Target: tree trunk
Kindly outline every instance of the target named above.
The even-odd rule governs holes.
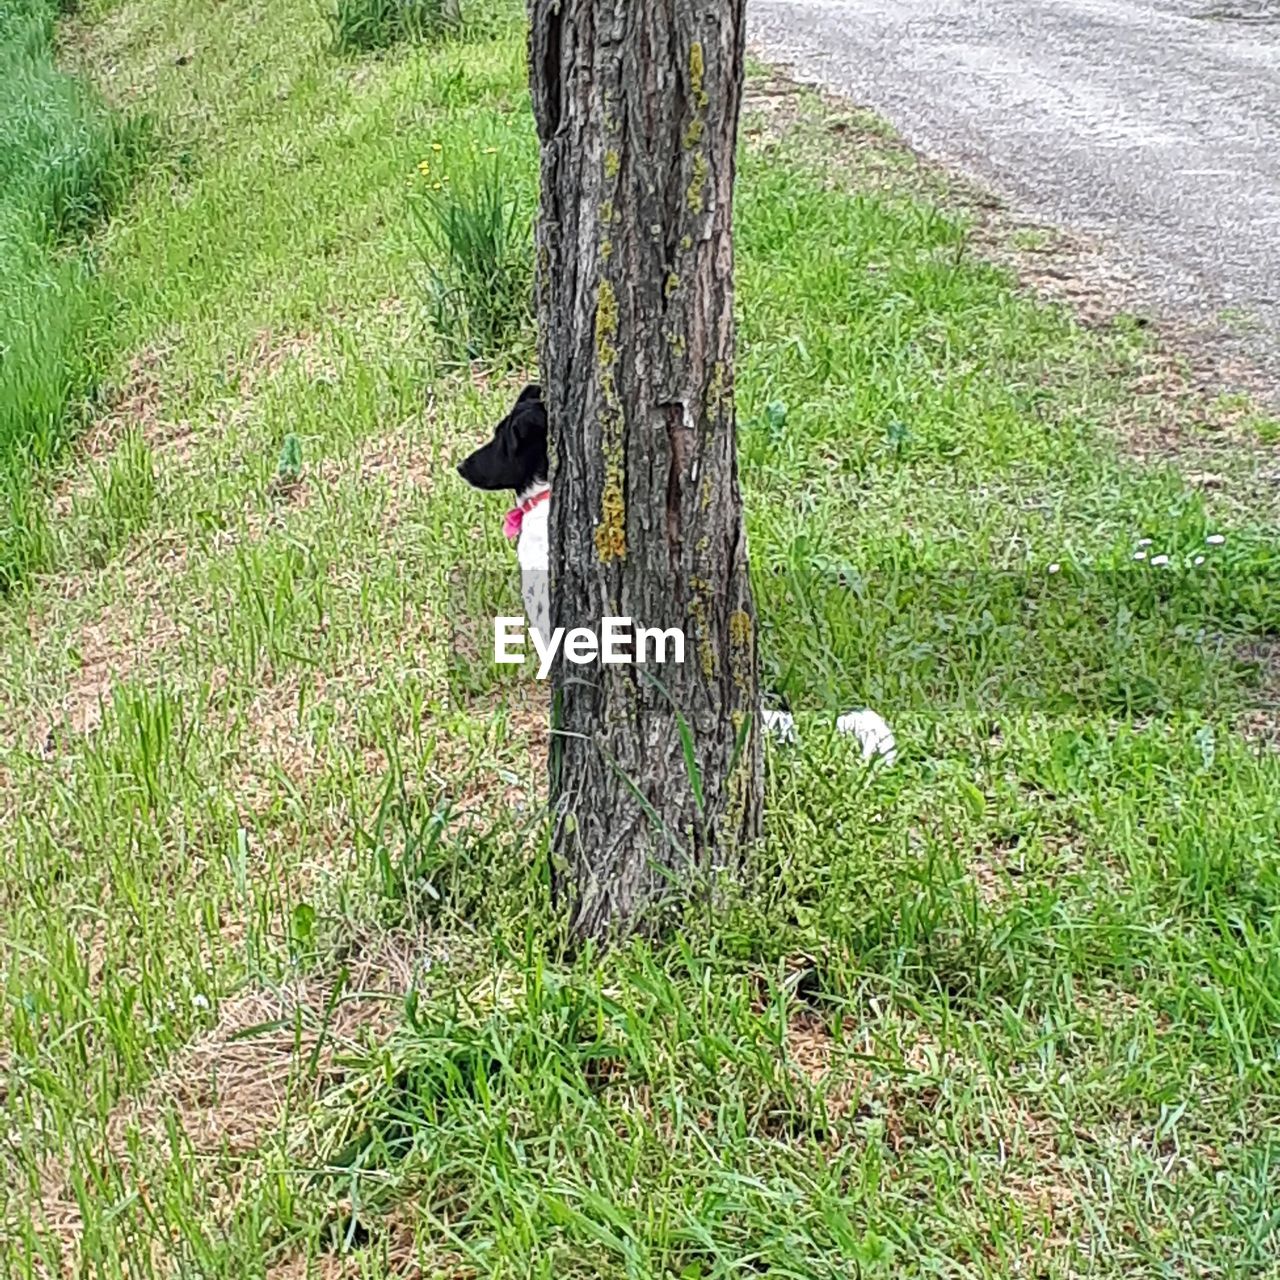
[[[601,616],[631,617],[638,626],[682,629],[687,645],[684,665],[576,667],[560,659],[553,671],[552,802],[555,808],[556,887],[578,938],[616,934],[656,924],[656,908],[706,890],[759,831],[762,802],[755,618],[737,473],[734,386],[732,204],[744,50],[744,0],[531,0],[531,85],[541,148],[541,209],[537,236],[541,374],[551,427],[551,583],[553,624],[599,628]]]

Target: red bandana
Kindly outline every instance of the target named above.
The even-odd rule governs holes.
[[[519,537],[525,516],[541,503],[548,500],[550,496],[550,488],[541,491],[508,512],[504,518],[503,533],[509,539],[513,540]]]

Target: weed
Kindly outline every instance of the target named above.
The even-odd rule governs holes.
[[[303,453],[301,441],[295,433],[289,432],[285,437],[278,456],[275,477],[275,484],[278,489],[286,489],[296,485],[301,478],[303,466]]]
[[[421,41],[437,37],[460,22],[459,0],[336,0],[336,6],[328,15],[335,49],[341,52],[363,53],[383,50],[402,42]]]
[[[461,159],[445,156],[420,162],[421,183],[411,205],[419,247],[426,273],[427,308],[433,325],[448,350],[463,359],[488,358],[492,360],[528,354],[532,323],[532,210],[507,175],[498,149],[489,147]]]
[[[139,431],[129,431],[114,451],[106,466],[93,474],[92,514],[91,523],[93,544],[87,549],[91,561],[104,563],[124,546],[131,537],[145,528],[150,520],[156,495],[156,480],[151,451]]]

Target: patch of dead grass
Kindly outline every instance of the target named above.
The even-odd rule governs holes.
[[[88,735],[101,725],[103,707],[110,702],[114,687],[141,668],[156,668],[160,655],[171,649],[182,632],[166,605],[165,594],[174,577],[186,571],[187,555],[182,545],[165,544],[159,553],[124,567],[118,592],[70,637],[51,637],[75,657],[75,664],[57,700],[25,708],[20,721],[27,749],[48,755],[60,734]],[[46,639],[42,618],[32,613],[28,620],[28,632],[39,647]]]
[[[371,1274],[370,1267],[376,1265],[376,1274],[388,1280],[415,1280],[429,1275],[434,1280],[462,1280],[475,1274],[472,1269],[464,1268],[456,1254],[441,1255],[433,1249],[429,1259],[430,1271],[424,1267],[409,1209],[405,1207],[379,1220],[375,1226],[362,1222],[373,1238],[358,1249],[349,1252],[296,1250],[266,1269],[266,1280],[361,1280]]]
[[[1259,682],[1252,705],[1242,718],[1240,729],[1249,740],[1263,744],[1273,750],[1280,751],[1280,639],[1273,637],[1254,637],[1240,647],[1240,660],[1254,667],[1258,674]]]
[[[824,1144],[830,1154],[856,1137],[856,1125],[874,1119],[882,1123],[885,1142],[897,1155],[937,1140],[934,1118],[948,1108],[942,1089],[943,1080],[964,1081],[987,1096],[958,1119],[970,1148],[995,1156],[987,1193],[1016,1200],[1025,1210],[1050,1219],[1073,1217],[1076,1206],[1076,1181],[1061,1155],[1057,1121],[991,1080],[985,1083],[979,1065],[945,1046],[925,1028],[910,1018],[886,1038],[884,1028],[845,1017],[838,1040],[825,1019],[807,1009],[796,1009],[788,1020],[784,1046],[787,1063],[821,1102],[831,1128]]]
[[[254,1156],[294,1113],[304,1112],[342,1074],[339,1057],[388,1038],[397,1024],[403,1002],[428,951],[426,939],[417,934],[391,934],[354,951],[342,968],[296,977],[274,988],[259,987],[220,1002],[214,1027],[196,1036],[141,1093],[121,1100],[107,1118],[99,1163],[108,1162],[121,1187],[145,1204],[154,1170],[140,1166],[133,1152],[141,1153],[143,1165],[152,1152],[162,1160],[172,1150],[171,1118],[193,1158],[205,1168],[209,1212],[224,1221],[255,1166]],[[85,1223],[65,1165],[53,1164],[44,1171],[37,1222],[63,1246],[66,1275],[76,1275]]]
[[[164,387],[162,376],[174,349],[173,343],[157,343],[145,347],[130,360],[122,379],[104,395],[104,413],[94,420],[81,440],[81,451],[90,458],[102,458],[111,452],[127,429],[136,428],[149,442],[161,428]]]
[[[121,380],[103,393],[101,410],[78,439],[75,452],[76,464],[52,493],[50,508],[54,520],[63,524],[79,509],[93,500],[99,481],[99,472],[110,466],[110,457],[129,433],[134,430],[148,446],[155,446],[190,431],[189,422],[175,423],[165,421],[163,372],[173,350],[172,344],[157,343],[144,348],[131,359]]]
[[[541,684],[524,683],[516,688],[507,702],[508,722],[516,741],[529,752],[531,769],[535,777],[546,779],[548,765],[550,737],[551,695],[548,686]]]
[[[264,327],[254,333],[243,357],[233,353],[226,358],[224,372],[226,380],[245,398],[251,398],[263,382],[275,378],[289,365],[296,364],[309,381],[335,381],[336,368],[324,352],[322,333],[314,331],[287,331]]]

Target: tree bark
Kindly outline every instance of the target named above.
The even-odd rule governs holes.
[[[552,799],[555,815],[556,887],[577,937],[600,937],[654,926],[664,905],[706,890],[759,831],[762,804],[756,630],[736,462],[732,207],[744,50],[744,0],[530,0],[531,85],[541,149],[541,206],[537,237],[541,375],[551,428],[551,583],[553,624],[598,628],[602,616],[630,617],[640,626],[682,629],[687,645],[684,665],[575,667],[560,659],[553,671]]]

